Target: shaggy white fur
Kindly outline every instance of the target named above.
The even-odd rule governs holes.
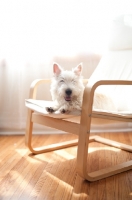
[[[55,102],[54,107],[48,107],[45,109],[49,112],[57,112],[62,113],[69,112],[75,109],[80,110],[81,110],[82,100],[83,95],[84,87],[81,74],[82,72],[82,64],[80,64],[76,67],[70,71],[64,70],[56,63],[54,63],[53,66],[54,77],[53,77],[51,85],[51,92],[52,100]]]

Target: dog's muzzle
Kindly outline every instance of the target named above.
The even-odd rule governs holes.
[[[71,89],[67,89],[65,92],[66,95],[65,98],[66,101],[71,101],[71,97],[72,91]]]

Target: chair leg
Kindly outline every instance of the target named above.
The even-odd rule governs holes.
[[[35,148],[32,147],[32,132],[33,128],[32,115],[33,111],[29,110],[28,109],[27,124],[25,138],[25,143],[29,150],[34,154],[39,154],[51,151],[57,150],[68,147],[75,146],[78,144],[78,139],[76,139],[64,142],[48,145],[43,147],[44,146]]]
[[[87,173],[87,161],[88,145],[91,141],[89,139],[89,134],[87,133],[83,134],[81,134],[81,136],[79,139],[78,147],[77,162],[77,170],[80,176],[81,176],[85,179],[91,182],[94,181],[95,181],[111,176],[128,170],[132,169],[132,160],[116,165],[112,167],[107,168],[90,173]],[[113,146],[127,151],[132,152],[132,146],[110,140],[97,136],[93,136],[92,139],[92,141],[94,141],[109,145],[109,146]],[[88,163],[89,165],[91,164],[89,163]]]
[[[26,132],[25,137],[25,144],[29,149],[32,153],[33,151],[33,149],[31,144],[32,140],[32,134],[33,126],[32,119],[31,121],[33,111],[29,110],[28,109],[27,118]]]

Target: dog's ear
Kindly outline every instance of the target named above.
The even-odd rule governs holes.
[[[54,74],[59,75],[61,73],[62,69],[57,63],[53,63],[53,70]]]
[[[78,66],[73,69],[73,71],[76,75],[80,76],[82,72],[83,66],[81,62]]]

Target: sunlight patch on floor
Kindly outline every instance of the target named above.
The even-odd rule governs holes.
[[[55,153],[60,156],[66,159],[67,160],[74,159],[75,157],[75,155],[71,155],[73,154],[67,152],[67,151],[63,149],[63,150],[56,151]]]
[[[121,150],[117,148],[111,147],[107,146],[109,147],[89,147],[88,153],[91,153],[96,151],[105,150],[111,151],[120,152]]]
[[[30,185],[29,186],[27,181],[23,179],[23,175],[22,175],[18,172],[14,170],[13,170],[11,171],[10,172],[8,176],[8,178],[11,184],[10,183],[10,188],[4,193],[3,194],[4,199],[6,199],[7,197],[7,199],[13,195],[14,195],[14,198],[15,196],[17,200],[21,195],[21,193],[17,192],[20,191],[20,187],[22,192],[23,191],[24,187],[25,189],[28,184],[28,189],[32,190],[30,189],[32,189]]]
[[[19,155],[24,156],[28,151],[28,149],[15,149],[15,150]]]

